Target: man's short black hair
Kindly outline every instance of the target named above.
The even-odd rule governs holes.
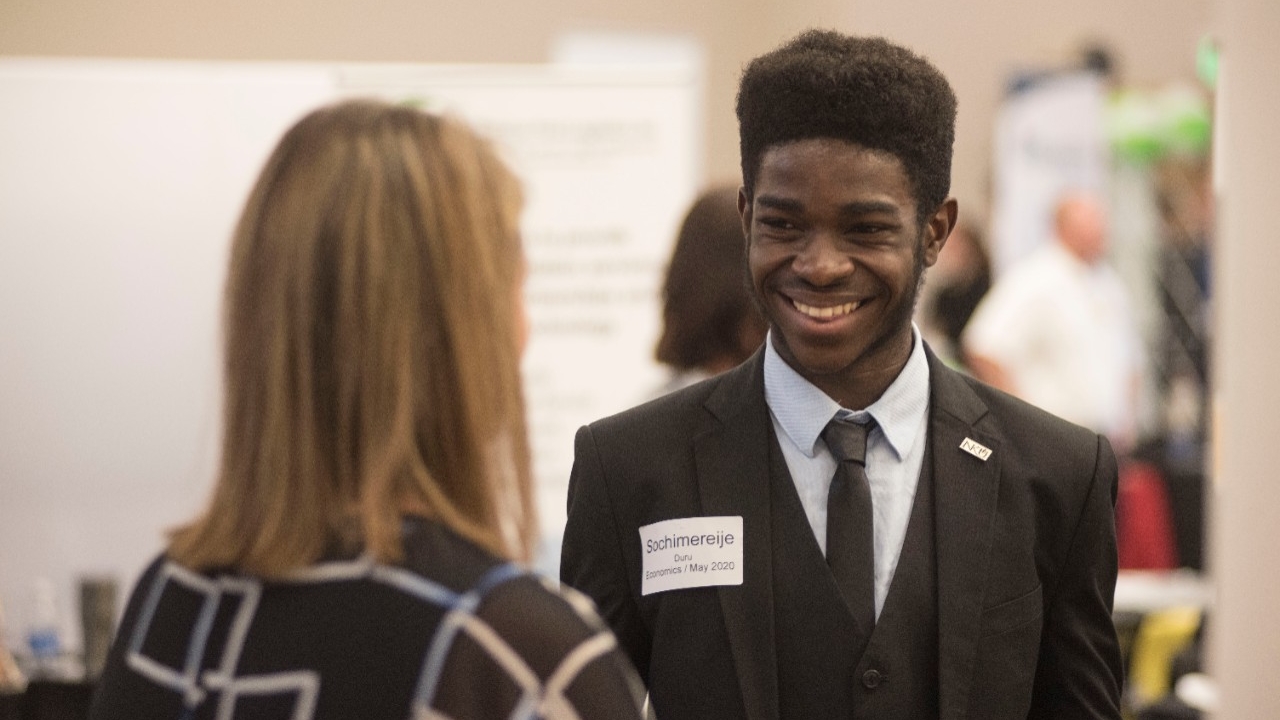
[[[777,49],[751,61],[743,72],[737,99],[743,181],[749,198],[754,195],[754,183],[763,153],[774,145],[811,138],[832,138],[887,152],[899,158],[911,183],[921,222],[948,197],[957,100],[946,78],[927,60],[882,38],[847,36],[833,31],[809,30]]]

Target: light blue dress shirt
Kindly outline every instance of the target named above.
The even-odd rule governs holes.
[[[878,619],[901,553],[925,453],[930,385],[929,370],[918,327],[913,324],[913,350],[904,368],[882,396],[865,409],[845,409],[789,366],[774,349],[770,331],[764,358],[765,397],[778,440],[798,494],[819,547],[826,553],[827,495],[837,464],[820,435],[829,421],[837,415],[864,422],[870,417],[878,424],[868,437],[866,469],[872,495],[875,575],[875,611]]]

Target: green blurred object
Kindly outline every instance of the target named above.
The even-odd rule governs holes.
[[[1153,93],[1131,90],[1118,92],[1111,99],[1106,110],[1106,129],[1114,152],[1119,156],[1132,162],[1149,163],[1169,154],[1184,155],[1202,155],[1208,152],[1212,133],[1209,101],[1199,89],[1188,85],[1172,85]]]
[[[1203,84],[1211,90],[1216,89],[1217,80],[1219,71],[1220,52],[1216,43],[1211,36],[1206,35],[1201,38],[1197,45],[1196,56],[1196,69],[1197,75]]]

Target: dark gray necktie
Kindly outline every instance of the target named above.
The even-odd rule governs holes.
[[[869,634],[874,624],[874,565],[872,501],[865,469],[867,437],[874,423],[861,424],[849,419],[836,418],[831,421],[821,434],[838,465],[829,490],[827,513],[827,561],[839,589],[861,630]]]

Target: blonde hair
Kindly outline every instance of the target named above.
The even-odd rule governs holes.
[[[496,555],[527,560],[536,533],[519,366],[519,322],[515,309],[523,268],[517,223],[522,200],[518,183],[487,143],[458,121],[376,101],[349,101],[315,111],[287,131],[260,174],[235,232],[225,295],[225,399],[221,463],[210,505],[201,517],[172,533],[169,554],[193,569],[226,567],[270,578],[312,563],[338,548],[361,548],[383,562],[402,559],[401,518],[406,509],[435,518]]]

